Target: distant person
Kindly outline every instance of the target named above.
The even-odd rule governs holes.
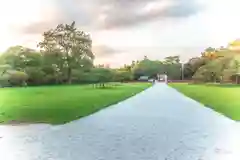
[[[153,79],[152,84],[153,86],[155,83],[155,79]]]

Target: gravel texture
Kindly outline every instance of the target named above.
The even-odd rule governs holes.
[[[240,156],[240,127],[239,123],[231,120],[217,113],[186,97],[172,88],[163,83],[159,83],[131,98],[86,117],[64,125],[53,126],[44,124],[39,124],[16,126],[0,126],[0,159],[3,160],[239,160]]]

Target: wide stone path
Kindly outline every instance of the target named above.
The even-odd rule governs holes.
[[[164,84],[159,83],[134,97],[87,117],[67,124],[58,126],[42,125],[14,126],[0,126],[0,159],[3,160],[240,160],[240,124],[231,120],[215,112],[184,96],[175,90]]]

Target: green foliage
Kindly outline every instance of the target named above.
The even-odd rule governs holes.
[[[180,62],[180,57],[178,56],[168,56],[167,58],[166,56],[163,63],[168,64],[179,64]]]
[[[106,68],[94,68],[90,71],[94,76],[94,78],[96,78],[98,83],[102,83],[102,84],[113,81],[114,76],[114,72],[110,69]]]
[[[9,70],[13,68],[11,66],[7,64],[2,64],[4,65],[0,65],[0,76],[1,76]]]
[[[163,70],[162,65],[160,61],[152,61],[148,59],[145,58],[145,59],[141,61],[136,65],[135,66],[133,69],[133,71],[134,79],[138,79],[141,76],[146,76],[153,77],[157,75],[161,70],[162,68]]]
[[[238,60],[235,58],[239,56],[237,56],[231,57],[233,56],[224,56],[226,57],[221,57],[214,60],[210,61],[206,64],[200,67],[196,72],[193,77],[193,79],[196,81],[209,82],[219,82],[230,81],[232,76],[233,75],[237,73],[238,73],[238,69],[240,68],[240,64],[238,67]]]
[[[4,63],[9,65],[13,68],[17,70],[22,70],[26,67],[31,66],[37,66],[41,65],[42,60],[41,58],[41,54],[32,49],[21,47],[23,46],[13,46],[15,47],[10,47],[1,57],[2,61],[4,61]]]
[[[89,35],[82,31],[78,30],[75,26],[75,22],[69,25],[67,24],[62,24],[58,25],[55,29],[52,29],[48,31],[43,33],[44,40],[38,44],[44,54],[49,54],[54,53],[54,55],[60,55],[61,57],[61,66],[58,62],[56,64],[60,70],[64,71],[65,74],[66,72],[67,82],[71,84],[72,78],[72,69],[81,66],[85,68],[90,65],[85,66],[87,65],[85,64],[87,58],[89,61],[93,61],[94,56],[91,50],[92,48],[92,41]]]
[[[25,68],[25,70],[26,74],[30,77],[29,78],[27,81],[27,84],[30,85],[36,85],[45,84],[46,77],[45,77],[46,75],[42,69],[37,67],[29,67]]]
[[[196,72],[199,68],[205,65],[209,62],[210,62],[210,60],[204,57],[194,57],[196,58],[192,58],[185,64],[184,65],[184,77],[187,79],[191,79],[192,77]]]
[[[9,74],[9,82],[11,85],[12,86],[25,86],[26,84],[26,80],[28,79],[28,75],[26,73],[19,71],[13,71],[7,74]]]
[[[129,71],[123,71],[119,70],[121,71],[116,71],[114,79],[114,81],[118,82],[131,81],[133,78],[132,73]]]
[[[174,56],[166,57],[164,61],[155,61],[151,60],[146,56],[140,61],[132,61],[130,65],[125,64],[122,68],[116,69],[104,68],[103,66],[95,67],[93,64],[94,56],[92,52],[92,41],[90,35],[77,29],[74,22],[70,24],[60,24],[55,28],[49,30],[43,33],[43,40],[38,45],[40,51],[39,51],[21,46],[14,46],[5,51],[0,57],[0,74],[4,73],[7,69],[11,69],[12,71],[23,72],[29,76],[26,82],[29,86],[40,85],[44,85],[61,84],[72,83],[76,84],[81,83],[98,83],[104,85],[105,83],[115,81],[119,82],[136,80],[141,76],[148,76],[152,78],[156,77],[157,74],[168,74],[170,79],[180,79],[181,75],[181,68],[179,56]],[[5,77],[1,79],[5,83],[9,78]],[[4,65],[9,67],[4,69]]]
[[[9,76],[3,75],[1,76],[0,77],[0,87],[7,87],[11,85],[9,82]]]
[[[176,60],[178,56],[169,58],[166,59],[169,59],[173,58],[173,60],[167,60],[167,62],[156,61],[148,60],[150,59],[145,59],[139,62],[133,69],[133,73],[134,79],[138,79],[141,76],[156,77],[157,74],[167,74],[170,80],[171,79],[180,79],[181,77],[181,64]]]

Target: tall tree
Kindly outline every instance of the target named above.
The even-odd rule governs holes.
[[[6,64],[4,65],[0,65],[0,76],[5,75],[3,74],[7,73],[7,71],[11,69],[11,66]]]
[[[5,51],[1,57],[1,58],[5,65],[6,64],[10,65],[13,69],[23,71],[27,67],[37,66],[35,67],[41,66],[42,61],[41,54],[38,52],[32,49],[21,46],[12,46],[14,47],[10,47],[6,52]]]
[[[74,20],[70,25],[68,24],[60,24],[54,29],[52,29],[46,32],[44,32],[43,36],[44,38],[42,42],[40,42],[38,46],[41,48],[42,52],[49,53],[47,54],[56,53],[60,53],[62,56],[63,68],[67,70],[66,71],[67,79],[68,83],[71,83],[72,73],[72,69],[76,67],[77,66],[83,66],[84,64],[82,60],[84,59],[88,59],[92,61],[94,58],[94,56],[92,52],[92,41],[89,35],[84,32],[77,29],[75,25],[75,24]]]
[[[180,63],[180,57],[178,56],[169,56],[164,58],[164,63],[167,64],[176,64]]]

